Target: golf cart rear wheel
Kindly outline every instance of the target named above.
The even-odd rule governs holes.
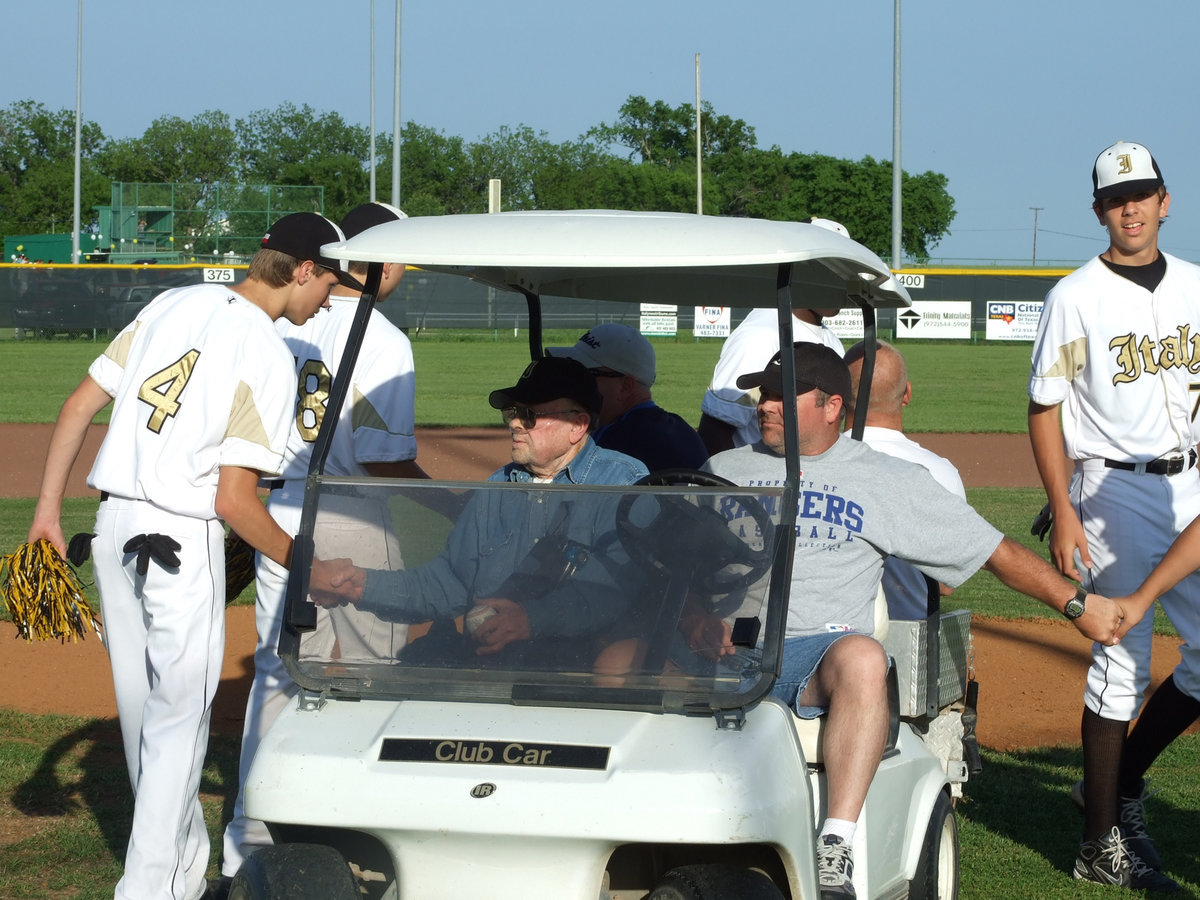
[[[952,801],[946,792],[940,792],[932,813],[918,861],[915,876],[910,884],[909,900],[955,900],[958,896],[959,854],[957,823]]]
[[[728,900],[733,897],[742,900],[783,900],[783,894],[770,878],[762,872],[726,864],[697,864],[677,867],[667,871],[651,893],[647,896],[647,900]]]
[[[232,882],[228,896],[229,900],[359,900],[360,892],[346,860],[339,851],[325,845],[296,843],[264,847],[247,857]]]

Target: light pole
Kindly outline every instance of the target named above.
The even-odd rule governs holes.
[[[72,264],[80,263],[80,244],[79,235],[81,224],[81,98],[82,86],[83,0],[78,0],[77,19],[77,64],[74,161],[73,210]]]
[[[892,184],[892,249],[891,268],[896,271],[901,265],[902,233],[902,193],[901,189],[902,177],[901,150],[901,0],[894,0],[894,53],[893,76],[893,161]]]
[[[700,62],[700,53],[695,53],[695,62],[696,124],[696,158],[697,196],[697,215],[703,215],[702,188],[702,149],[701,116]]]
[[[376,187],[376,133],[375,100],[375,1],[370,0],[369,6],[370,10],[369,23],[370,30],[369,75],[369,110],[370,128],[369,151],[370,164],[369,187],[369,198],[371,202],[375,202],[377,198]]]
[[[396,0],[395,43],[393,124],[393,148],[391,204],[401,209],[400,191],[401,151],[401,114],[400,110],[401,72],[401,32],[402,0]]]
[[[1038,214],[1042,207],[1030,207],[1034,212],[1033,236],[1032,265],[1036,267],[1036,252],[1037,240]]]

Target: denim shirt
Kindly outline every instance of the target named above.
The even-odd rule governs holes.
[[[615,536],[615,514],[620,494],[599,495],[560,489],[539,490],[527,469],[511,463],[494,473],[487,481],[521,484],[522,488],[476,490],[459,517],[442,552],[427,564],[405,571],[369,570],[359,607],[385,620],[414,623],[459,616],[480,600],[504,596],[523,605],[534,637],[575,637],[598,632],[627,614],[628,591],[618,586],[611,574],[629,563]],[[553,478],[552,484],[631,484],[646,473],[645,467],[631,457],[598,448],[589,437],[583,450]],[[572,558],[578,566],[565,580],[560,577]],[[540,559],[530,552],[540,543]]]
[[[648,473],[647,468],[638,460],[623,453],[600,448],[590,435],[586,440],[584,446],[566,466],[554,475],[551,484],[602,484],[615,485],[632,484]],[[520,464],[510,462],[489,477],[487,481],[530,482],[534,480],[534,476]]]

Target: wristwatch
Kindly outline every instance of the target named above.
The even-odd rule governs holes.
[[[1080,617],[1085,611],[1085,603],[1088,592],[1081,586],[1078,586],[1073,597],[1066,604],[1063,610],[1063,615],[1069,620],[1074,620]]]

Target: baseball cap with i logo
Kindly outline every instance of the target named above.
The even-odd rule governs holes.
[[[1164,184],[1162,173],[1149,150],[1139,144],[1120,141],[1101,152],[1095,162],[1092,175],[1095,199],[1100,200],[1132,193],[1156,190]]]

